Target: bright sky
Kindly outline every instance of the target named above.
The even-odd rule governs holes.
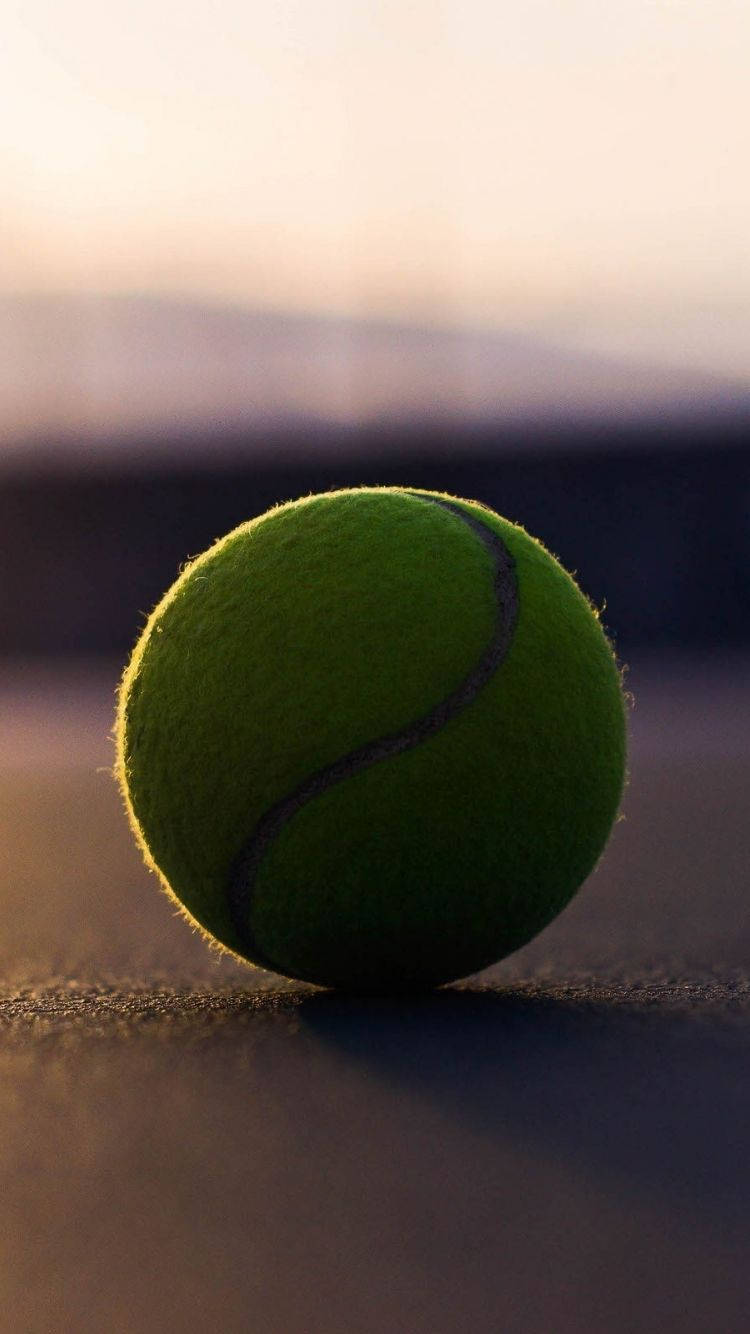
[[[674,309],[687,303],[750,306],[750,6],[746,0],[419,0],[222,0],[24,0],[9,0],[0,55],[0,290],[150,290],[222,297],[252,304],[500,324],[540,320],[592,309]]]

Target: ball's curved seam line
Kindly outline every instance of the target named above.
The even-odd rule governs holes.
[[[380,762],[414,747],[439,730],[471,702],[504,660],[512,642],[519,610],[519,598],[514,559],[499,535],[458,505],[448,500],[414,492],[404,492],[413,497],[441,507],[468,525],[485,545],[493,559],[496,614],[492,637],[480,660],[462,682],[429,713],[400,732],[367,743],[314,773],[289,794],[278,801],[260,818],[233,865],[227,890],[228,906],[233,927],[239,939],[256,962],[278,972],[278,966],[263,956],[248,925],[257,873],[266,850],[283,826],[302,806],[335,784]]]

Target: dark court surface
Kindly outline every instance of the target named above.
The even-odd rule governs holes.
[[[639,1334],[646,1331],[737,1332],[750,1328],[750,919],[748,911],[750,736],[746,661],[641,664],[635,671],[631,784],[606,859],[565,914],[527,949],[465,985],[409,1000],[349,998],[291,985],[216,957],[178,920],[138,863],[107,770],[107,731],[114,675],[20,669],[5,676],[0,717],[3,933],[0,939],[0,1329],[6,1334],[221,1330],[267,1334]]]

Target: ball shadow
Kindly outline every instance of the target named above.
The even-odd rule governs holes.
[[[527,1149],[537,1147],[596,1176],[598,1180],[647,1197],[656,1194],[681,1209],[716,1209],[745,1223],[750,1195],[750,1156],[746,1151],[746,1127],[750,1121],[750,1037],[747,1026],[603,1000],[580,1002],[562,996],[455,989],[417,998],[345,998],[325,992],[299,998],[299,1022],[319,1039],[393,1089],[430,1099],[466,1130]]]

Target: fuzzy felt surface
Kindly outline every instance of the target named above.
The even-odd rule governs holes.
[[[625,762],[624,710],[619,673],[609,644],[591,607],[559,564],[529,535],[476,503],[459,502],[464,512],[499,535],[515,561],[519,603],[512,643],[502,663],[463,710],[421,744],[335,783],[298,809],[266,849],[253,888],[247,933],[239,937],[229,910],[228,887],[236,860],[262,815],[315,772],[375,739],[407,728],[458,687],[485,651],[497,613],[490,553],[469,525],[424,493],[363,489],[308,498],[277,509],[235,530],[188,567],[152,614],[122,681],[118,718],[118,771],[132,820],[147,859],[189,915],[226,947],[293,976],[342,988],[389,989],[436,984],[476,971],[526,942],[562,909],[599,858],[620,802]]]

